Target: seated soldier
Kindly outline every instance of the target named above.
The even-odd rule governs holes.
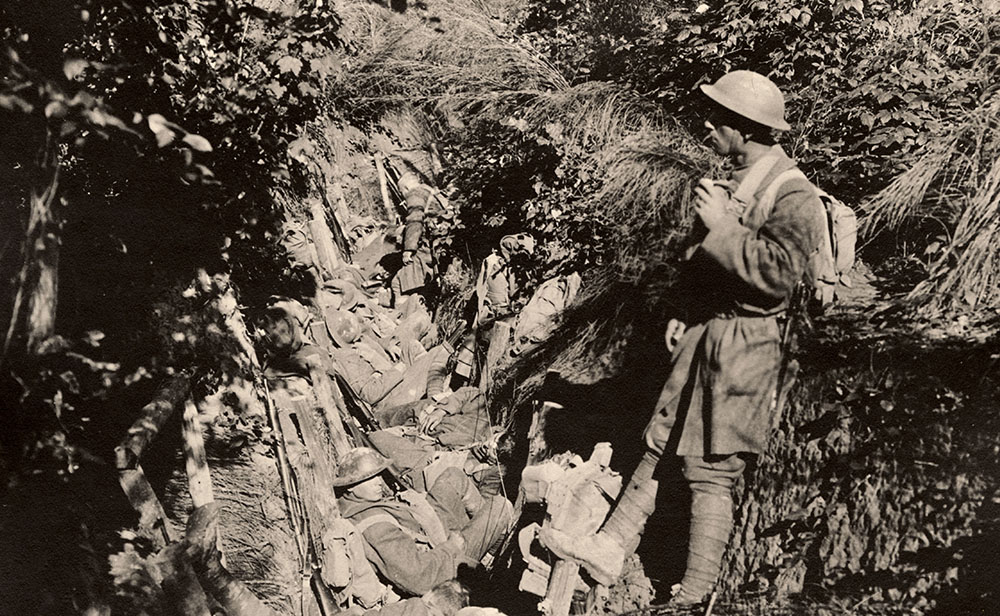
[[[419,431],[432,437],[446,447],[462,447],[490,437],[490,421],[487,413],[486,398],[480,389],[473,387],[462,387],[455,391],[437,394],[433,397],[378,410],[375,415],[382,427],[411,426],[419,427]]]
[[[370,405],[385,408],[393,407],[418,400],[427,393],[428,376],[435,366],[446,362],[451,349],[446,345],[439,345],[426,352],[417,339],[411,338],[403,348],[398,361],[394,361],[370,333],[364,332],[360,322],[353,313],[341,310],[334,314],[329,322],[330,332],[336,345],[331,354],[341,374],[359,396]]]
[[[369,437],[378,450],[391,458],[396,468],[408,477],[415,489],[422,490],[444,467],[451,466],[462,469],[473,480],[484,495],[498,494],[501,490],[501,456],[510,453],[514,445],[501,428],[491,424],[484,394],[475,387],[462,387],[455,391],[377,412],[376,417],[384,429],[371,432]]]
[[[425,496],[408,490],[396,496],[388,495],[388,488],[380,475],[391,463],[372,448],[358,447],[348,452],[341,464],[333,486],[340,491],[338,501],[342,515],[353,523],[365,541],[365,553],[381,577],[394,586],[397,593],[404,596],[421,595],[437,585],[456,576],[458,564],[462,562],[477,563],[504,534],[512,522],[512,505],[501,497],[483,498],[463,472],[451,468],[440,475]]]
[[[330,316],[328,326],[335,345],[330,354],[337,370],[364,401],[371,405],[377,404],[402,382],[407,368],[403,362],[394,361],[370,334],[363,332],[362,326],[357,316],[348,311],[340,310]]]
[[[498,495],[502,489],[502,469],[506,462],[501,462],[501,457],[506,457],[513,449],[512,438],[497,428],[485,439],[460,448],[452,449],[444,447],[425,433],[418,433],[416,427],[407,427],[402,430],[398,427],[370,432],[369,437],[373,446],[390,457],[396,469],[419,491],[425,491],[446,468],[458,469],[471,478],[483,496]]]

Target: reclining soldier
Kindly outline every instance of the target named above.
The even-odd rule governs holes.
[[[356,447],[345,455],[334,483],[339,493],[338,500],[342,516],[353,523],[364,539],[366,555],[381,577],[394,586],[396,592],[402,596],[419,596],[446,580],[455,578],[459,563],[477,564],[495,543],[502,538],[512,521],[512,505],[500,496],[483,498],[469,478],[457,469],[448,469],[439,476],[426,495],[408,491],[392,496],[381,475],[390,465],[390,461],[371,448]]]

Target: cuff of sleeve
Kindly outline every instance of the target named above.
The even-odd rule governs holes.
[[[701,249],[719,262],[720,257],[731,249],[732,238],[742,232],[750,232],[735,219],[727,219],[717,226],[708,233],[701,244]]]

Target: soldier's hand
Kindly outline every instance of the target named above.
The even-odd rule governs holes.
[[[440,409],[436,409],[424,414],[421,419],[418,427],[420,432],[425,434],[429,434],[435,430],[441,422],[445,416],[445,412]]]
[[[402,251],[402,263],[405,265],[409,265],[413,260],[413,255],[414,255],[413,251]]]
[[[671,319],[668,323],[665,333],[665,341],[667,349],[672,354],[680,339],[686,331],[686,324],[677,319]]]
[[[454,532],[450,533],[446,542],[444,545],[452,552],[456,554],[463,554],[465,546],[465,541],[461,534]]]
[[[670,427],[664,425],[665,423],[661,414],[658,411],[653,417],[645,429],[643,434],[643,438],[646,445],[651,451],[662,454],[670,435]]]
[[[727,218],[735,220],[734,216],[729,211],[727,206],[731,198],[725,189],[709,179],[702,179],[695,189],[695,200],[694,207],[695,211],[707,229],[711,230],[721,225]]]

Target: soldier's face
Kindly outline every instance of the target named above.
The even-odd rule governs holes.
[[[286,351],[292,348],[294,344],[294,333],[287,319],[276,319],[265,324],[265,333],[272,349],[279,351]]]
[[[382,499],[386,489],[385,483],[379,475],[378,475],[358,484],[349,490],[362,500],[375,502]]]
[[[733,156],[742,153],[744,142],[742,134],[732,126],[731,114],[715,106],[704,123],[705,129],[709,131],[707,138],[712,148],[719,154],[723,156]]]
[[[719,154],[723,156],[728,156],[738,153],[743,142],[742,135],[737,131],[730,127],[723,124],[717,125],[709,120],[705,122],[705,127],[709,132],[708,139],[712,148]]]

